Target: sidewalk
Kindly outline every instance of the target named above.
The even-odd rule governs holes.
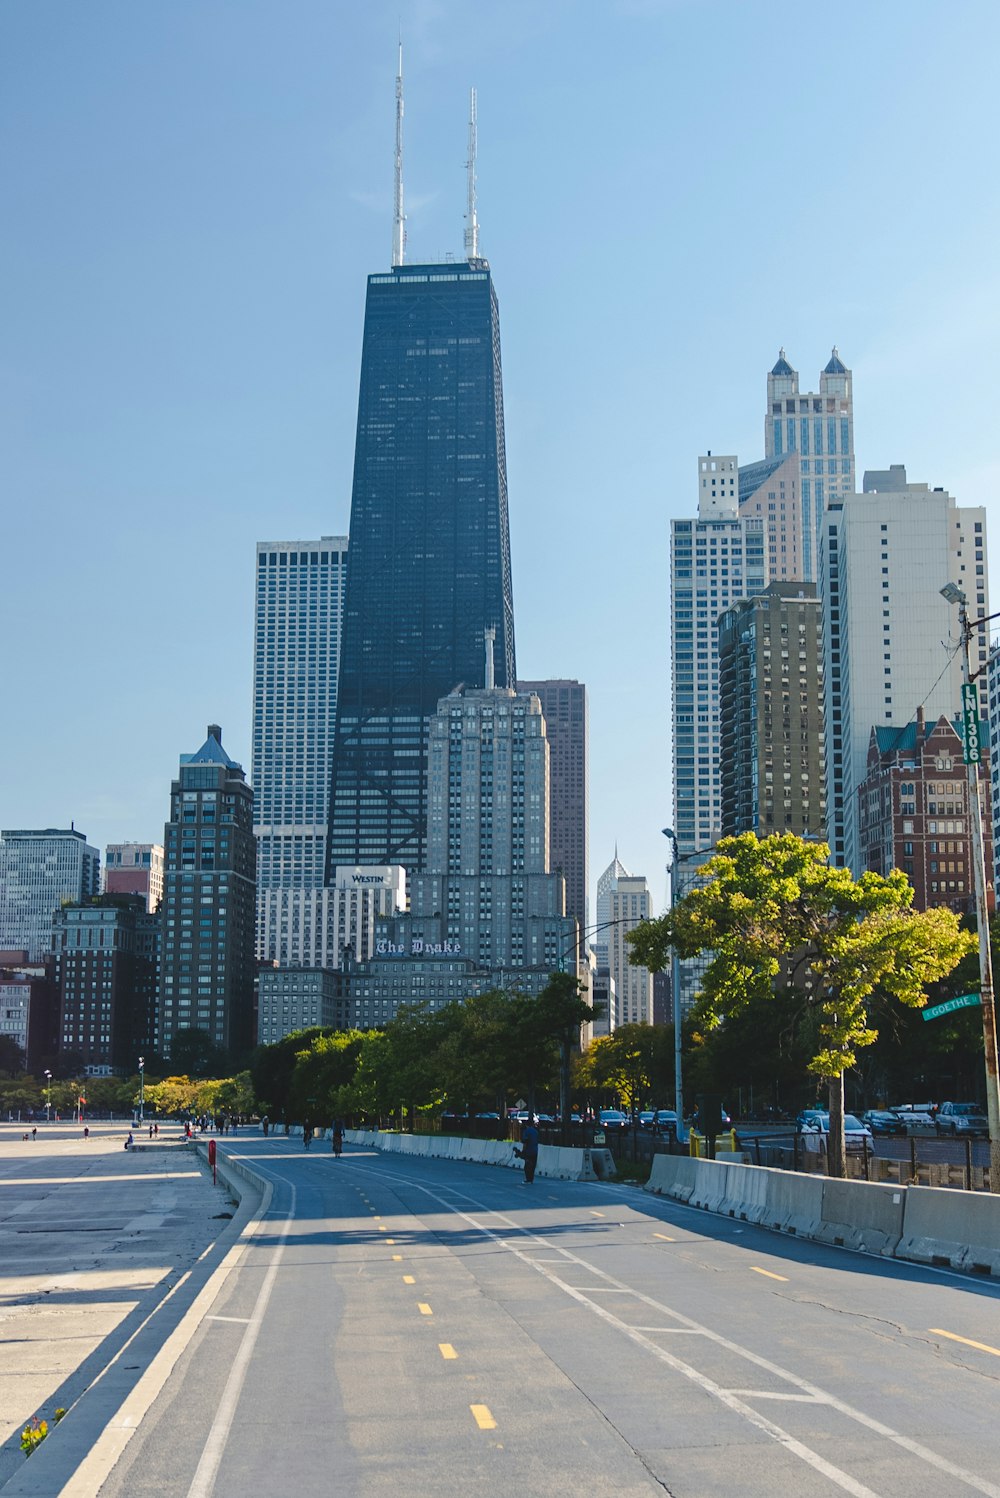
[[[25,1463],[19,1447],[20,1429],[36,1414],[52,1421],[56,1406],[70,1407],[171,1288],[226,1228],[237,1208],[225,1186],[215,1187],[174,1124],[161,1129],[156,1148],[136,1130],[137,1150],[123,1149],[128,1124],[95,1124],[86,1142],[78,1125],[40,1126],[35,1141],[22,1142],[23,1125],[0,1125],[0,1487]]]

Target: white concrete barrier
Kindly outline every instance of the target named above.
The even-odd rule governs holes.
[[[905,1191],[898,1186],[832,1178],[823,1180],[822,1205],[822,1220],[816,1235],[821,1241],[886,1256],[894,1256],[903,1233]]]
[[[1000,1198],[991,1194],[981,1194],[955,1189],[912,1186],[906,1190],[902,1237],[895,1256],[922,1263],[939,1264],[996,1276],[1000,1274]]]
[[[824,1177],[788,1172],[772,1171],[770,1175],[766,1201],[766,1225],[775,1229],[808,1238],[815,1237],[822,1222],[822,1200]]]
[[[695,1162],[695,1170],[694,1181],[689,1199],[690,1205],[714,1212],[721,1212],[728,1197],[728,1176],[729,1166],[712,1160],[697,1158]]]
[[[667,1195],[674,1199],[685,1203],[689,1200],[695,1182],[697,1161],[693,1157],[656,1154],[653,1160],[649,1180],[645,1189],[653,1193]]]

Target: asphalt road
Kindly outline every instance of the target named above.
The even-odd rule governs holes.
[[[1000,1496],[1000,1289],[993,1285],[802,1243],[614,1185],[538,1180],[528,1189],[514,1171],[350,1149],[336,1161],[326,1145],[246,1139],[219,1142],[220,1152],[245,1157],[273,1186],[266,1207],[113,1469],[98,1485],[83,1471],[63,1489],[68,1498],[99,1491],[104,1498],[281,1498],[467,1495],[672,1495],[676,1498],[756,1498],[775,1494],[939,1498],[968,1493]]]

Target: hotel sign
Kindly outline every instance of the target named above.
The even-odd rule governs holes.
[[[461,943],[451,938],[437,943],[428,942],[415,938],[409,943],[394,943],[386,939],[380,939],[375,942],[375,956],[424,956],[445,957],[462,955]]]

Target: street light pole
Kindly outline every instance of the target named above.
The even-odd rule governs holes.
[[[973,622],[969,620],[966,595],[954,584],[950,583],[940,590],[949,603],[958,604],[964,672],[963,698],[964,756],[968,778],[980,969],[980,996],[984,1043],[987,1111],[990,1141],[990,1188],[992,1193],[1000,1193],[1000,1087],[989,919],[986,891],[985,855],[979,777],[981,755],[979,735],[980,718],[978,696],[971,667],[970,646],[973,629],[987,622],[989,615]]]
[[[682,1022],[680,995],[680,961],[676,948],[671,946],[671,995],[675,1034],[674,1039],[675,1104],[677,1119],[676,1129],[678,1142],[684,1142],[683,1071]],[[663,834],[671,844],[670,887],[670,907],[673,912],[677,899],[680,856],[675,831],[671,828],[663,828]]]
[[[144,1059],[141,1055],[138,1059],[138,1063],[140,1079],[140,1098],[139,1121],[140,1123],[144,1122]]]
[[[46,1101],[47,1122],[51,1122],[51,1088],[52,1074],[51,1070],[47,1069],[43,1072],[46,1080],[47,1102]]]

